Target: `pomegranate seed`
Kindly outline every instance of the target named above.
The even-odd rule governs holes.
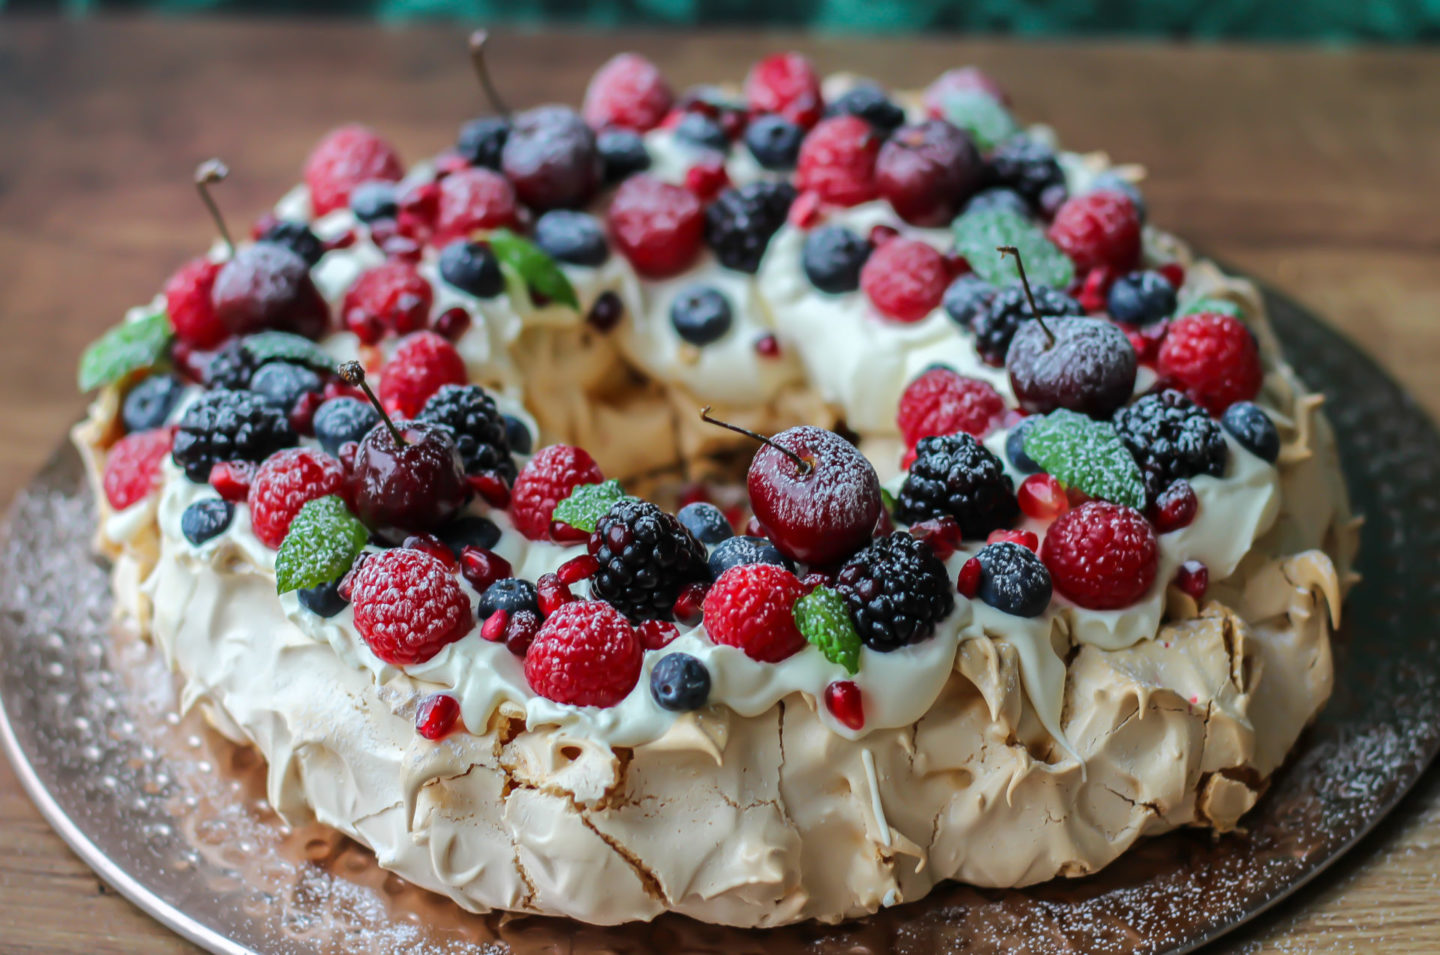
[[[729,182],[723,161],[717,157],[706,157],[701,159],[686,172],[684,187],[704,201],[711,201]]]
[[[864,727],[864,716],[862,696],[860,689],[853,681],[842,680],[829,683],[824,692],[824,700],[827,709],[838,722],[856,732]]]
[[[1031,474],[1023,480],[1017,492],[1017,498],[1020,509],[1028,517],[1039,520],[1052,520],[1069,509],[1070,504],[1064,488],[1057,479],[1047,473]]]
[[[507,509],[510,503],[511,493],[510,488],[500,476],[493,472],[488,471],[467,476],[467,481],[479,496],[494,509]]]
[[[268,231],[279,223],[278,217],[272,212],[266,212],[259,217],[254,223],[251,230],[251,239],[258,242]]]
[[[313,417],[315,412],[324,400],[323,395],[319,392],[304,392],[290,411],[288,417],[293,430],[302,435],[313,436]]]
[[[791,205],[787,218],[789,224],[798,229],[807,230],[819,224],[822,219],[822,209],[823,201],[817,191],[807,191],[801,193]]]
[[[1092,269],[1086,276],[1082,284],[1077,298],[1088,314],[1104,311],[1107,305],[1108,292],[1116,277],[1112,269],[1104,264]]]
[[[618,295],[613,290],[607,290],[598,296],[587,314],[586,321],[589,326],[603,333],[611,331],[619,322],[623,315],[623,305]]]
[[[811,571],[800,580],[807,593],[813,592],[817,588],[821,586],[831,586],[834,582],[833,576],[819,571]]]
[[[1183,528],[1192,523],[1198,510],[1198,500],[1190,483],[1183,479],[1178,479],[1169,486],[1157,499],[1152,509],[1152,522],[1159,533],[1166,533]]]
[[[893,519],[889,511],[882,506],[877,517],[875,528],[872,532],[872,536],[879,537],[887,536],[895,530]]]
[[[416,715],[416,730],[419,735],[427,740],[438,741],[452,732],[460,717],[460,705],[454,697],[447,694],[435,694],[424,699],[419,705]]]
[[[481,629],[481,637],[490,642],[503,642],[509,619],[509,612],[503,609],[496,609],[483,623]]]
[[[870,229],[868,235],[868,240],[871,245],[876,248],[899,236],[899,230],[893,227],[882,224],[877,224]]]
[[[1169,327],[1169,320],[1137,328],[1126,326],[1121,327],[1135,352],[1138,363],[1153,365]]]
[[[1077,487],[1066,487],[1066,496],[1071,508],[1078,507],[1088,502],[1093,499],[1082,490]]]
[[[779,342],[775,335],[766,333],[756,340],[754,346],[756,353],[765,358],[775,358],[779,356],[781,351]]]
[[[434,330],[443,337],[450,341],[457,341],[470,328],[471,320],[469,313],[463,308],[457,306],[444,311],[434,319]]]
[[[952,278],[967,274],[973,270],[967,258],[953,250],[944,254],[945,264],[947,271]]]
[[[562,583],[568,586],[593,576],[598,570],[600,565],[596,558],[588,554],[582,554],[567,561],[557,568],[556,575]]]
[[[664,648],[679,635],[678,627],[673,623],[667,621],[653,620],[644,620],[636,626],[637,633],[642,646],[645,650],[658,650]]]
[[[918,452],[916,448],[912,447],[907,450],[902,457],[900,464],[901,470],[908,471],[914,463],[918,456]]]
[[[506,648],[517,657],[524,657],[540,628],[540,621],[537,615],[529,610],[519,610],[511,617],[506,628],[504,640]]]
[[[1176,587],[1196,601],[1197,605],[1202,601],[1208,588],[1209,579],[1208,568],[1203,562],[1196,560],[1188,560],[1182,564],[1177,572],[1174,582]]]
[[[467,544],[462,550],[460,558],[461,573],[477,592],[482,593],[492,584],[499,580],[513,576],[513,569],[509,561],[492,551]]]
[[[385,218],[376,220],[368,224],[371,240],[378,247],[382,247],[387,240],[399,234],[399,226],[396,220],[391,218]]]
[[[583,542],[589,539],[589,533],[560,521],[552,521],[549,530],[550,538],[559,543],[570,544]]]
[[[348,474],[352,472],[356,455],[358,452],[358,442],[352,441],[347,441],[342,444],[338,450],[338,457],[344,471]]]
[[[422,245],[418,240],[404,235],[395,235],[385,240],[381,245],[381,249],[387,258],[413,262],[419,262],[422,252]]]
[[[576,599],[566,584],[554,573],[547,573],[540,576],[537,582],[538,605],[543,615],[548,616],[565,604],[571,602]]]
[[[419,550],[431,555],[445,564],[452,572],[458,568],[459,562],[453,551],[436,536],[429,534],[408,536],[403,542],[402,547]]]
[[[341,578],[340,582],[337,586],[337,592],[347,603],[351,600],[353,584],[355,577],[369,557],[369,553],[361,553],[349,569]]]
[[[1161,266],[1156,269],[1177,292],[1183,286],[1186,274],[1184,266],[1177,262],[1172,262]]]
[[[703,618],[703,602],[709,585],[701,583],[691,583],[682,589],[673,606],[673,614],[678,622],[686,626],[697,626]]]
[[[172,343],[171,357],[177,369],[189,380],[198,382],[203,379],[204,364],[211,354],[210,352],[198,351],[192,346],[185,342],[177,340]]]
[[[362,401],[366,400],[362,391],[356,387],[348,385],[337,379],[332,379],[325,384],[323,396],[326,401],[339,397],[352,397]]]
[[[1027,548],[1035,552],[1039,550],[1039,538],[1034,532],[1023,530],[1015,530],[997,529],[988,535],[986,543],[991,544],[1003,542],[1014,543]]]
[[[930,546],[938,558],[943,561],[949,558],[959,546],[963,536],[958,523],[948,514],[920,522],[910,527],[910,533]]]
[[[212,467],[209,477],[209,483],[223,499],[232,502],[246,501],[257,470],[257,465],[247,461],[219,462]]]
[[[353,229],[348,229],[342,234],[323,243],[323,248],[327,252],[346,249],[352,247],[358,239],[357,232]]]
[[[978,558],[972,557],[965,561],[959,573],[957,583],[957,592],[968,599],[973,599],[978,592],[983,571],[982,565]]]

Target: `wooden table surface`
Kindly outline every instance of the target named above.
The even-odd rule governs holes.
[[[1002,79],[1025,118],[1050,122],[1072,149],[1101,148],[1150,168],[1146,192],[1155,220],[1284,290],[1348,333],[1440,417],[1440,56],[1433,52],[1111,44],[1036,45],[940,38],[874,41],[709,31],[599,35],[508,35],[491,44],[498,82],[517,104],[578,100],[591,71],[611,53],[633,47],[657,60],[675,85],[739,76],[760,53],[793,46],[807,51],[823,70],[849,69],[898,86],[918,86],[952,65],[976,62]],[[72,383],[79,349],[132,303],[148,300],[175,266],[206,243],[212,232],[188,183],[197,160],[222,155],[233,171],[220,195],[233,223],[247,222],[294,182],[305,154],[322,133],[343,120],[362,120],[383,129],[412,160],[449,144],[459,121],[481,110],[463,53],[464,31],[275,21],[62,21],[0,18],[0,500],[8,500],[49,453],[84,405]],[[1440,776],[1432,772],[1399,813],[1330,875],[1224,949],[1247,952],[1440,952]],[[104,887],[45,825],[0,759],[0,949],[7,953],[189,952],[194,950]]]

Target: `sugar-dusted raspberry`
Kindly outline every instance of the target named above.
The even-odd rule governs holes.
[[[699,253],[703,239],[705,220],[701,201],[687,189],[641,174],[626,179],[616,192],[607,215],[608,228],[614,244],[643,276],[658,278],[675,275],[689,267]]]
[[[1091,501],[1063,514],[1051,525],[1041,547],[1041,558],[1050,572],[1056,590],[1080,606],[1097,610],[1117,609],[1130,605],[1145,595],[1156,577],[1158,561],[1158,545],[1153,528],[1138,510],[1109,502]]]
[[[613,706],[625,698],[638,682],[642,664],[643,649],[635,630],[625,616],[604,601],[578,601],[565,604],[548,617],[525,654],[525,675],[531,689],[541,696],[556,702],[578,706]]]
[[[858,116],[843,115],[829,118],[818,124],[802,142],[797,160],[796,187],[803,192],[814,192],[821,200],[843,206],[854,206],[874,198],[878,195],[875,167],[882,140],[870,124]]]
[[[201,257],[190,260],[173,274],[164,287],[167,313],[176,336],[180,341],[199,349],[208,349],[219,345],[229,334],[229,330],[217,315],[211,298],[213,285],[222,265]]]
[[[902,395],[896,420],[907,446],[913,448],[920,439],[929,436],[966,432],[982,440],[1003,420],[1007,410],[1004,400],[988,382],[960,375],[948,367],[935,367],[925,372],[909,384]]]
[[[306,161],[304,171],[305,182],[309,189],[313,214],[317,217],[346,206],[352,189],[362,183],[373,181],[397,181],[403,176],[403,169],[397,152],[373,130],[361,125],[347,125],[334,130],[323,139]]]
[[[171,450],[174,428],[162,427],[125,436],[108,450],[102,480],[102,486],[107,500],[113,509],[122,510],[143,499],[158,487],[160,479],[160,465]]]
[[[467,168],[451,174],[440,181],[436,211],[434,244],[441,246],[456,238],[468,238],[472,232],[515,225],[518,207],[515,190],[507,179],[495,171],[483,168]]]
[[[771,564],[757,563],[733,567],[723,573],[707,593],[703,606],[705,629],[713,642],[739,648],[752,659],[774,663],[785,659],[803,648],[807,642],[795,623],[793,609],[795,604],[807,591],[791,571]]]
[[[656,65],[644,57],[634,53],[621,53],[608,60],[593,76],[586,91],[581,113],[586,122],[597,130],[613,126],[644,132],[656,127],[669,111],[674,101],[673,93]]]
[[[891,319],[907,323],[919,321],[939,306],[950,278],[944,256],[927,243],[917,240],[897,238],[880,246],[869,256],[861,270],[860,286],[880,313]]]
[[[1049,238],[1075,262],[1077,271],[1083,273],[1102,265],[1107,266],[1117,274],[1126,273],[1136,265],[1140,252],[1140,220],[1133,202],[1119,191],[1097,191],[1068,199],[1058,210],[1048,232]]]
[[[379,391],[379,398],[388,412],[407,419],[417,417],[428,399],[446,384],[463,384],[468,380],[464,362],[452,344],[434,332],[422,331],[410,334],[401,340],[392,359],[384,366]]]
[[[602,472],[591,456],[582,448],[566,445],[553,445],[540,450],[521,470],[514,484],[510,511],[515,527],[530,540],[547,539],[554,508],[580,484],[595,484],[604,481]]]
[[[384,662],[399,666],[426,662],[447,645],[465,636],[477,621],[456,577],[442,562],[421,550],[398,548],[369,556],[353,574],[349,589],[356,628],[373,653]]]
[[[809,60],[797,52],[773,54],[756,64],[746,78],[745,86],[746,101],[753,113],[778,113],[789,121],[806,128],[815,124],[822,114],[824,107],[819,78]]]
[[[345,294],[341,311],[346,327],[367,344],[375,344],[388,333],[402,335],[426,327],[433,302],[433,292],[429,282],[424,279],[412,263],[398,260],[389,260],[363,273]]]
[[[1162,377],[1178,381],[1189,397],[1215,415],[1221,415],[1234,402],[1252,400],[1260,390],[1263,373],[1258,347],[1250,331],[1239,319],[1216,312],[1200,312],[1183,316],[1172,323],[1157,355],[1157,369]]]
[[[250,487],[247,498],[251,511],[252,526],[258,539],[273,550],[280,547],[293,520],[305,503],[340,491],[344,480],[344,473],[339,461],[319,449],[293,448],[275,453],[261,465]]]

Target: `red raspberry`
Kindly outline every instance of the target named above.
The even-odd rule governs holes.
[[[213,285],[222,265],[203,258],[195,258],[183,265],[166,283],[164,290],[168,317],[178,339],[195,348],[202,349],[214,348],[229,336],[229,330],[217,317],[211,297]]]
[[[897,238],[885,243],[871,253],[861,271],[860,284],[876,309],[888,318],[907,323],[920,321],[939,305],[950,278],[943,255],[929,245],[919,240]]]
[[[342,306],[342,317],[347,327],[366,344],[376,344],[386,333],[405,334],[426,327],[433,300],[431,285],[419,273],[413,264],[401,261],[387,261],[363,273],[345,294]]]
[[[397,152],[373,130],[361,125],[345,125],[331,132],[317,146],[305,163],[304,180],[309,189],[313,214],[317,217],[347,205],[350,191],[356,186],[369,181],[397,181],[403,176],[403,169]]]
[[[725,571],[709,590],[703,604],[704,623],[710,639],[717,644],[737,647],[752,659],[774,663],[788,658],[807,644],[794,622],[793,605],[805,594],[805,586],[788,569],[770,564],[747,564],[733,567]]]
[[[643,276],[659,278],[675,275],[689,267],[699,253],[703,239],[704,219],[702,203],[695,195],[683,187],[666,183],[646,175],[636,175],[625,180],[617,190],[608,212],[608,228],[614,242]]]
[[[448,176],[440,182],[433,243],[439,246],[454,238],[468,237],[475,230],[486,230],[516,225],[517,219],[517,201],[515,192],[509,181],[498,173],[486,168],[467,168]]]
[[[1085,273],[1099,266],[1108,266],[1116,274],[1126,274],[1138,263],[1141,246],[1141,232],[1138,214],[1131,200],[1120,192],[1103,190],[1069,198],[1058,210],[1048,231],[1049,238],[1070,257],[1079,272]]]
[[[810,62],[800,53],[788,52],[773,55],[756,64],[746,78],[745,89],[747,103],[753,113],[776,113],[806,129],[819,121],[824,106],[819,78]]]
[[[705,202],[712,200],[730,183],[722,156],[704,156],[686,171],[684,187]]]
[[[940,366],[929,370],[911,382],[902,395],[896,420],[907,446],[913,448],[921,438],[938,435],[948,435],[963,431],[981,440],[1002,422],[1007,410],[1004,400],[992,386],[981,380],[960,375],[951,369]]]
[[[1189,397],[1215,415],[1220,415],[1234,402],[1253,399],[1259,392],[1264,375],[1257,344],[1248,328],[1236,318],[1218,313],[1201,312],[1183,316],[1172,323],[1157,355],[1157,370],[1161,376],[1179,382]]]
[[[799,151],[795,184],[798,190],[815,192],[823,200],[843,206],[853,206],[875,198],[878,192],[875,176],[875,165],[882,142],[867,121],[855,115],[842,115],[823,120],[804,138]]]
[[[529,686],[539,695],[556,702],[579,706],[613,706],[625,698],[636,685],[641,671],[643,650],[636,632],[624,615],[604,601],[579,601],[565,604],[548,617],[525,655],[524,669]]]
[[[437,559],[422,551],[400,547],[370,556],[353,574],[350,590],[355,626],[374,654],[383,661],[397,666],[424,663],[446,646],[465,636],[474,625],[475,615],[455,576]]]
[[[260,467],[251,485],[247,498],[251,511],[251,520],[256,537],[269,548],[278,549],[285,537],[293,520],[305,503],[341,491],[345,474],[338,460],[319,450],[304,448],[291,448],[272,455]]]
[[[1142,514],[1132,508],[1107,502],[1092,501],[1060,515],[1051,526],[1043,542],[1040,553],[1058,591],[1080,606],[1098,610],[1118,609],[1130,605],[1145,595],[1156,577],[1158,559],[1158,544],[1153,530]]]
[[[159,487],[161,463],[170,452],[174,433],[172,428],[165,427],[126,435],[110,448],[106,458],[102,479],[102,486],[107,500],[113,509],[122,510],[145,498]]]
[[[413,418],[420,412],[428,398],[446,384],[463,385],[467,383],[467,374],[464,362],[452,344],[434,332],[421,331],[412,333],[401,340],[391,361],[384,366],[378,396],[389,414],[408,419]]]
[[[636,625],[637,635],[644,649],[649,650],[657,650],[662,649],[679,636],[679,629],[673,622],[648,619],[640,622]]]
[[[656,127],[670,110],[675,98],[656,64],[635,53],[621,53],[607,61],[593,76],[586,91],[582,109],[583,119],[596,130],[608,127],[622,127],[644,132]]]
[[[553,445],[542,449],[524,466],[514,483],[510,513],[516,528],[530,540],[541,540],[547,537],[554,508],[578,485],[599,483],[604,480],[602,472],[591,456],[581,448],[567,445]]]
[[[948,97],[953,93],[979,92],[1005,105],[1009,105],[1009,97],[992,77],[975,67],[965,67],[946,71],[925,90],[923,101],[928,115],[938,118],[946,118],[945,104]]]

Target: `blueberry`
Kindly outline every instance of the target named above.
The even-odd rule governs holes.
[[[1269,463],[1274,463],[1278,457],[1280,446],[1279,434],[1271,418],[1260,407],[1250,402],[1243,401],[1232,404],[1222,415],[1221,424],[1242,447]]]
[[[1008,433],[1005,445],[1006,455],[1015,469],[1025,474],[1038,473],[1043,469],[1024,452],[1024,441],[1025,435],[1036,419],[1032,417],[1024,419]]]
[[[122,407],[122,421],[127,432],[136,432],[148,430],[162,426],[167,420],[184,391],[184,384],[171,375],[153,375],[136,384],[126,395]]]
[[[304,222],[289,220],[279,220],[270,226],[260,237],[258,241],[276,244],[289,249],[299,255],[307,265],[313,267],[323,255],[325,250],[323,244]]]
[[[725,335],[731,327],[733,322],[731,306],[726,296],[713,287],[696,284],[683,289],[672,303],[670,310],[671,323],[680,337],[691,344],[702,346],[712,343]]]
[[[720,542],[714,549],[709,558],[709,565],[713,576],[717,578],[725,571],[732,567],[753,564],[771,564],[793,570],[793,563],[781,553],[768,539],[749,536],[734,536]]]
[[[602,163],[604,182],[613,184],[651,167],[651,159],[641,136],[634,131],[623,129],[609,129],[597,135],[597,147]]]
[[[1174,288],[1160,273],[1152,271],[1138,271],[1121,277],[1112,284],[1107,299],[1107,312],[1114,321],[1132,325],[1149,325],[1171,316],[1177,308],[1177,296]]]
[[[509,120],[498,116],[489,116],[468,121],[461,127],[455,150],[469,165],[500,170],[502,152],[511,127]]]
[[[512,614],[524,609],[539,615],[537,588],[527,580],[512,577],[502,579],[490,585],[480,597],[477,607],[478,618],[483,622],[500,609]]]
[[[828,115],[855,115],[865,119],[880,132],[888,134],[903,123],[905,119],[904,111],[886,96],[880,87],[872,83],[862,83],[847,91],[831,103],[827,111]]]
[[[609,250],[603,227],[595,217],[586,213],[568,210],[552,210],[540,216],[535,223],[533,237],[536,244],[544,251],[557,260],[582,266],[600,266],[607,260]]]
[[[323,618],[333,617],[344,609],[348,603],[339,591],[340,577],[335,580],[310,588],[302,588],[297,591],[297,596],[301,605],[311,612]]]
[[[494,548],[501,536],[500,528],[487,518],[477,515],[464,515],[446,524],[437,532],[437,536],[458,556],[465,546],[472,546],[484,549]]]
[[[462,239],[458,239],[445,246],[439,257],[440,273],[445,282],[460,290],[481,298],[494,298],[504,290],[504,279],[495,256],[488,246]]]
[[[942,305],[947,315],[961,327],[969,328],[976,315],[986,308],[997,292],[994,286],[973,274],[966,274],[956,278],[947,288],[942,299]]]
[[[744,141],[757,162],[765,169],[776,171],[788,171],[795,167],[801,142],[804,137],[804,129],[776,114],[763,114],[752,121],[745,130]]]
[[[389,182],[376,180],[359,184],[350,192],[349,205],[352,212],[361,222],[369,223],[384,219],[394,219],[398,213],[395,186]]]
[[[683,116],[673,129],[676,138],[692,145],[724,153],[729,150],[729,141],[722,126],[716,119],[697,111],[689,111]]]
[[[845,227],[832,225],[815,229],[806,237],[801,260],[806,274],[812,284],[823,292],[838,294],[854,291],[858,288],[861,268],[873,249],[867,240]]]
[[[1118,191],[1130,198],[1137,212],[1140,222],[1144,223],[1147,217],[1147,205],[1143,196],[1137,185],[1119,174],[1113,170],[1107,170],[1100,173],[1092,180],[1089,191]]]
[[[992,187],[977,192],[966,202],[961,211],[961,215],[971,212],[998,209],[1010,211],[1028,219],[1031,214],[1031,207],[1024,197],[1014,190],[1003,187]]]
[[[527,455],[532,452],[534,439],[527,425],[517,417],[504,414],[503,419],[509,445],[512,452],[518,454]]]
[[[1012,542],[1000,542],[984,546],[977,555],[982,568],[978,595],[983,602],[1007,614],[1024,617],[1035,617],[1045,612],[1052,595],[1052,583],[1048,569],[1036,554],[1028,548]]]
[[[308,368],[282,361],[273,361],[262,366],[251,379],[250,388],[274,406],[288,413],[304,393],[320,391],[325,385],[317,373]]]
[[[684,712],[696,710],[707,703],[711,687],[711,679],[709,671],[701,661],[685,653],[674,652],[665,655],[656,663],[652,671],[650,685],[652,697],[661,708],[676,712]]]
[[[701,542],[707,544],[717,544],[734,536],[733,529],[722,511],[714,505],[706,502],[695,502],[682,507],[677,515],[680,522]]]
[[[194,545],[198,546],[223,532],[232,522],[234,511],[234,505],[228,501],[218,498],[210,498],[191,503],[181,515],[181,531],[185,538]]]
[[[341,445],[350,441],[358,442],[381,421],[379,414],[368,402],[352,397],[345,396],[331,399],[320,405],[313,417],[313,427],[317,438],[325,451],[333,456],[338,455]]]

